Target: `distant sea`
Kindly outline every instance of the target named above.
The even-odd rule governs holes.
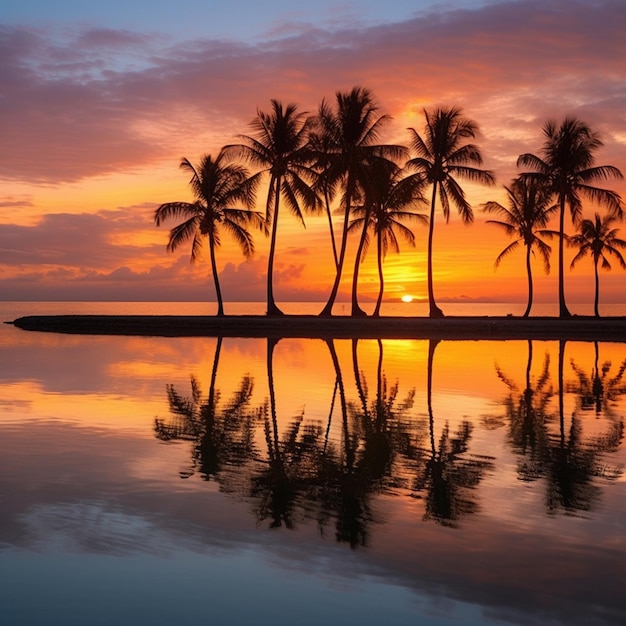
[[[194,315],[214,315],[216,311],[216,302],[66,302],[24,302],[0,301],[0,322],[6,322],[27,315],[86,314],[121,315],[125,314]],[[525,309],[525,303],[495,303],[473,302],[455,303],[438,302],[447,316],[491,316],[522,315]],[[428,316],[428,303],[415,301],[409,303],[399,302],[382,304],[381,314],[392,316]],[[224,306],[226,315],[264,315],[266,310],[266,302],[226,302]],[[287,314],[317,314],[323,309],[325,302],[279,302],[279,306]],[[530,316],[555,316],[559,313],[557,303],[535,303]],[[605,316],[626,316],[626,304],[600,304],[600,315]],[[572,314],[585,315],[593,315],[593,303],[567,303]],[[333,311],[334,315],[350,315],[350,302],[337,302]],[[360,303],[361,307],[369,313],[374,310],[374,303]]]

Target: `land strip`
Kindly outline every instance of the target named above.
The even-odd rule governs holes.
[[[38,315],[22,317],[10,323],[23,330],[74,334],[101,335],[124,335],[178,337],[262,337],[279,338],[283,337],[316,338],[449,339],[500,339],[530,339],[626,342],[626,317],[612,317],[602,318],[579,316],[564,319],[553,317],[512,317],[470,316],[435,319],[423,317],[373,317],[355,318],[344,316],[321,317],[313,315],[290,315],[275,317],[251,315],[237,316],[119,315]]]

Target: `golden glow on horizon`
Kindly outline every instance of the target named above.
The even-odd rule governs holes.
[[[406,294],[401,297],[402,302],[409,303],[413,301],[413,296],[408,294]]]

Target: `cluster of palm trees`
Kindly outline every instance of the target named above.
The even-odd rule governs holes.
[[[333,103],[323,100],[313,116],[299,110],[296,105],[272,100],[270,112],[259,110],[251,125],[252,134],[239,136],[239,142],[224,146],[216,158],[206,154],[197,168],[184,158],[180,167],[190,173],[195,202],[165,202],[153,214],[157,226],[168,220],[183,220],[169,232],[168,251],[192,241],[191,261],[196,260],[206,237],[220,315],[225,314],[214,252],[220,244],[220,227],[234,236],[246,257],[254,252],[251,225],[270,237],[267,278],[267,315],[283,315],[274,298],[273,279],[280,209],[285,207],[304,224],[304,213],[327,214],[336,277],[321,316],[331,316],[344,273],[350,232],[358,236],[351,287],[351,316],[365,315],[358,302],[359,269],[373,236],[376,243],[379,292],[373,315],[379,316],[384,291],[383,260],[389,251],[400,252],[399,239],[415,247],[415,235],[407,224],[411,222],[428,224],[427,276],[430,317],[444,316],[435,299],[433,279],[433,234],[438,203],[447,222],[454,207],[466,224],[472,222],[475,215],[459,181],[495,185],[494,173],[483,168],[481,151],[474,142],[479,127],[456,107],[438,107],[424,111],[425,125],[421,134],[410,127],[410,147],[379,143],[380,134],[391,118],[381,113],[370,90],[358,86],[347,92],[337,92]],[[532,304],[531,254],[537,249],[548,269],[551,248],[540,237],[559,237],[559,299],[561,316],[568,316],[563,287],[563,243],[580,246],[573,263],[590,252],[597,270],[598,261],[610,268],[606,255],[614,255],[625,268],[619,249],[626,246],[610,225],[622,216],[622,201],[616,192],[594,186],[596,181],[623,177],[615,166],[595,166],[594,153],[602,144],[595,132],[578,120],[568,118],[559,127],[552,121],[544,126],[545,142],[540,155],[522,154],[517,165],[527,169],[507,188],[509,207],[488,201],[483,210],[497,214],[503,219],[493,221],[518,238],[497,257],[496,264],[522,243],[527,249],[526,261],[529,288],[528,315]],[[580,218],[583,196],[607,208],[608,215],[589,224]],[[255,211],[257,192],[264,177],[269,179],[264,212]],[[576,237],[568,237],[564,231],[566,206],[580,229]],[[559,212],[559,231],[546,229],[551,216]],[[340,225],[334,224],[333,215],[339,215]],[[429,206],[428,216],[418,211]],[[244,164],[255,167],[253,173]]]
[[[437,416],[435,376],[448,377],[445,368],[436,367],[437,340],[429,339],[426,369],[426,406],[420,410],[415,386],[400,394],[400,381],[390,382],[384,370],[384,342],[378,339],[375,375],[367,377],[359,361],[359,339],[351,339],[352,376],[342,367],[335,339],[325,340],[335,377],[330,389],[326,422],[306,415],[303,407],[294,417],[279,414],[274,372],[276,339],[266,339],[267,399],[257,406],[254,401],[255,379],[244,373],[233,394],[227,398],[219,392],[218,373],[223,338],[217,339],[207,393],[192,374],[190,396],[180,394],[174,385],[166,385],[170,417],[154,419],[154,436],[163,441],[188,441],[191,445],[191,462],[179,471],[182,479],[195,475],[216,482],[222,491],[251,501],[258,523],[268,521],[271,528],[294,528],[298,521],[316,519],[322,536],[330,520],[334,520],[336,539],[353,547],[366,546],[378,495],[418,499],[424,502],[424,518],[451,529],[479,510],[478,488],[484,478],[498,469],[497,459],[472,452],[474,421],[464,416],[454,428]],[[600,362],[598,342],[590,375],[572,360],[573,380],[566,381],[564,371],[566,341],[559,341],[557,391],[553,387],[548,351],[538,377],[533,378],[533,341],[529,339],[524,381],[517,381],[496,364],[496,374],[509,390],[501,400],[505,413],[493,417],[489,428],[508,427],[507,441],[517,460],[517,477],[524,483],[542,481],[548,514],[578,515],[593,508],[602,484],[611,484],[623,477],[623,469],[610,461],[624,440],[624,417],[614,410],[615,398],[624,391],[625,358],[613,374],[611,361]],[[582,413],[593,409],[597,419],[606,417],[606,430],[584,433]],[[565,393],[574,394],[577,403],[570,417],[565,409]]]

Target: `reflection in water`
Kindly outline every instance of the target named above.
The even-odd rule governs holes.
[[[619,395],[626,392],[626,386],[621,382],[626,371],[626,358],[622,361],[615,376],[609,376],[611,365],[610,361],[604,361],[600,371],[599,366],[599,346],[597,341],[594,341],[594,362],[589,376],[572,358],[571,365],[577,377],[577,385],[569,385],[569,390],[578,394],[582,411],[594,409],[597,415],[602,411],[611,412],[612,404]]]
[[[173,385],[167,385],[167,396],[170,411],[174,417],[170,420],[155,419],[155,433],[157,438],[165,441],[188,440],[193,442],[192,459],[191,468],[181,471],[181,477],[188,478],[198,471],[205,480],[222,478],[222,469],[226,466],[241,466],[253,454],[253,427],[259,413],[249,410],[253,389],[253,382],[250,376],[244,375],[237,391],[225,406],[220,405],[220,391],[216,387],[216,382],[222,341],[219,337],[216,347],[207,398],[204,401],[200,385],[195,376],[191,376],[191,397],[181,396]]]
[[[464,419],[455,434],[451,437],[448,422],[444,427],[437,445],[435,439],[435,422],[432,404],[433,363],[435,351],[438,341],[430,340],[428,355],[427,390],[427,401],[430,436],[430,455],[419,472],[415,485],[416,492],[426,491],[426,511],[424,519],[432,519],[443,525],[454,527],[460,518],[477,510],[476,496],[473,490],[477,487],[486,471],[493,468],[492,457],[472,457],[467,454],[472,432],[472,424]]]
[[[48,614],[67,626],[137,622],[138,607],[159,607],[141,618],[153,624],[203,621],[209,609],[220,623],[280,623],[287,613],[299,623],[474,624],[623,625],[626,621],[625,581],[626,489],[623,432],[625,347],[620,344],[572,342],[467,342],[225,339],[221,340],[57,337],[51,344],[30,334],[28,349],[0,352],[29,375],[19,380],[7,364],[0,388],[0,583],[0,622],[45,624]],[[90,365],[77,373],[75,355]]]
[[[587,409],[589,388],[595,389],[593,403],[598,413],[615,392],[624,372],[624,362],[615,378],[604,383],[610,364],[604,365],[602,379],[597,374],[598,350],[595,343],[596,357],[591,384],[584,376],[581,370],[572,362],[573,369],[578,378],[577,392],[582,400],[572,414],[567,428],[564,401],[566,387],[573,387],[564,383],[564,360],[566,341],[559,342],[558,361],[558,408],[555,416],[550,402],[553,396],[549,373],[550,355],[546,355],[540,376],[533,385],[531,381],[533,350],[532,341],[528,341],[528,352],[525,385],[523,390],[496,365],[497,374],[510,390],[510,396],[505,400],[511,444],[514,450],[521,458],[518,464],[518,476],[525,481],[546,480],[546,506],[549,514],[554,514],[561,510],[570,515],[590,511],[599,497],[600,487],[594,478],[609,482],[617,480],[622,474],[622,468],[611,467],[605,455],[617,450],[622,441],[624,426],[622,416],[618,419],[607,411],[606,415],[611,417],[607,431],[587,438],[583,437],[583,424],[577,409]],[[558,419],[558,431],[551,427]]]

